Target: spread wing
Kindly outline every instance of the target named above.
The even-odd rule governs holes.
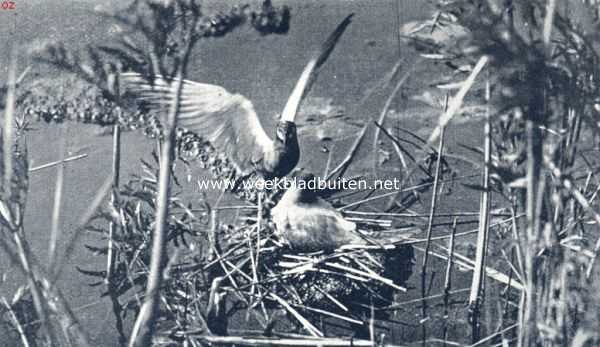
[[[333,50],[339,39],[344,32],[347,26],[349,25],[354,14],[350,14],[341,22],[322,45],[319,50],[314,53],[310,61],[307,63],[288,100],[281,115],[281,120],[286,121],[294,122],[299,107],[304,97],[309,91],[318,74],[319,69],[325,62]]]
[[[246,173],[253,169],[253,162],[261,159],[264,153],[272,148],[273,142],[266,133],[262,126],[251,102],[239,94],[232,94],[220,86],[200,83],[184,80],[180,104],[180,113],[178,119],[178,126],[187,129],[211,143],[213,147],[225,155],[241,173]],[[155,110],[167,112],[176,94],[173,83],[161,77],[155,77],[151,84],[143,75],[135,73],[125,73],[120,76],[122,84],[126,91],[130,92],[139,100],[145,102]]]

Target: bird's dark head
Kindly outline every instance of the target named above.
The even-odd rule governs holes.
[[[280,121],[277,126],[276,131],[276,140],[284,144],[292,143],[296,141],[297,143],[297,135],[296,126],[294,122],[284,121]]]
[[[291,188],[295,193],[299,201],[304,202],[308,202],[312,201],[317,198],[317,189],[318,183],[317,179],[314,174],[306,172],[302,169],[297,169],[294,174],[293,183]]]

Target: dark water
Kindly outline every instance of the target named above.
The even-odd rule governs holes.
[[[414,55],[410,49],[399,44],[397,33],[399,24],[428,14],[423,1],[302,1],[285,1],[291,5],[293,17],[289,35],[261,37],[250,29],[243,28],[224,38],[202,42],[192,60],[190,79],[221,85],[252,100],[266,128],[272,128],[276,114],[282,109],[288,95],[313,48],[350,12],[356,13],[354,20],[322,72],[311,95],[333,98],[335,104],[345,106],[350,116],[361,120],[377,116],[387,94],[381,91],[361,105],[356,105],[368,88],[376,84],[398,59],[403,59],[407,68],[414,61]],[[83,47],[88,44],[110,40],[110,23],[94,15],[92,11],[97,4],[117,8],[119,1],[92,1],[16,0],[17,11],[0,13],[0,77],[5,77],[8,46],[17,46],[25,50],[46,40],[60,40],[72,47]],[[94,126],[69,125],[67,133],[69,151],[89,153],[88,158],[67,165],[62,220],[62,244],[72,236],[72,231],[100,185],[110,173],[111,138],[94,136]],[[75,271],[74,265],[95,269],[105,266],[103,261],[79,247],[68,263],[60,285],[95,344],[109,346],[117,344],[109,302],[99,297],[99,290],[84,285],[91,280]],[[26,229],[37,256],[42,263],[46,258],[54,191],[55,168],[33,173],[31,177]],[[57,127],[38,124],[28,137],[32,166],[59,159],[57,149],[60,132]],[[129,133],[124,136],[123,177],[139,171],[139,157],[147,156],[152,144],[137,133]],[[306,140],[301,144],[305,150],[300,165],[321,172],[327,157],[313,140]],[[476,210],[477,206],[472,194],[456,194],[451,203],[442,201],[442,210]],[[457,141],[477,142],[480,137],[478,127],[454,129],[448,143],[453,152]],[[429,67],[422,67],[410,81],[407,92],[417,90],[435,79]],[[415,338],[416,330],[414,323],[398,324],[392,335],[396,342]],[[0,261],[10,280],[11,285],[2,285],[2,293],[10,293],[21,279],[5,261]],[[431,119],[420,122],[418,112],[403,127],[432,127]],[[406,312],[397,319],[406,322],[414,321],[413,313]],[[29,60],[23,53],[19,65],[22,70]],[[348,147],[343,143],[336,147],[341,156]],[[225,6],[213,0],[210,6]],[[86,242],[96,242],[92,235]],[[414,294],[409,294],[403,299],[410,299]],[[45,70],[34,67],[33,72]]]

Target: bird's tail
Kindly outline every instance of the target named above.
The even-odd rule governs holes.
[[[318,74],[319,69],[324,63],[332,52],[347,26],[351,23],[351,19],[354,14],[350,14],[341,22],[313,56],[304,69],[289,98],[285,106],[280,119],[284,121],[294,122],[298,109],[304,97],[310,89]]]

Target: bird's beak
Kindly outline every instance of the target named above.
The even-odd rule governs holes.
[[[296,116],[296,112],[283,112],[281,116],[281,121],[284,121],[294,123],[295,121]]]

